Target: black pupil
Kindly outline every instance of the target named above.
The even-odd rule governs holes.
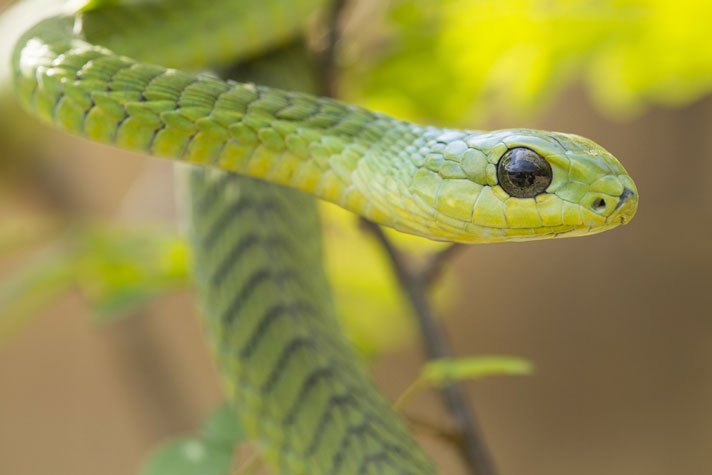
[[[537,196],[546,190],[552,181],[552,170],[548,162],[535,152],[527,148],[519,147],[507,151],[500,159],[497,173],[500,186],[511,196],[521,198],[528,198]]]

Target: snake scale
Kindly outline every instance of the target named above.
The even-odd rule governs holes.
[[[186,175],[189,230],[195,257],[195,274],[207,328],[231,400],[276,473],[317,475],[386,474],[433,474],[437,471],[372,384],[339,328],[321,261],[321,240],[314,196],[339,205],[377,223],[431,239],[468,243],[514,241],[594,234],[624,224],[634,216],[639,198],[634,183],[620,163],[599,145],[576,135],[521,129],[487,132],[443,129],[409,123],[355,106],[295,90],[309,88],[283,77],[279,89],[248,83],[222,80],[201,70],[255,57],[301,35],[310,16],[325,4],[325,0],[255,0],[202,2],[198,0],[94,1],[43,20],[26,32],[15,48],[12,67],[17,97],[27,109],[43,119],[86,138],[193,165]]]

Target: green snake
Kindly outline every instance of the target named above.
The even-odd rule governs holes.
[[[597,143],[575,135],[526,129],[483,131],[454,130],[413,124],[352,105],[298,91],[283,77],[283,89],[219,79],[200,70],[254,57],[302,35],[309,17],[328,3],[324,0],[253,0],[204,2],[199,0],[96,1],[43,20],[26,32],[16,46],[12,61],[16,96],[28,110],[47,121],[89,139],[193,165],[186,176],[190,239],[194,248],[196,279],[209,337],[218,359],[228,395],[276,473],[320,475],[357,474],[434,474],[436,470],[383,397],[376,390],[339,329],[321,261],[321,244],[314,196],[333,203],[381,225],[436,240],[470,243],[517,241],[594,234],[628,222],[637,211],[637,188],[621,164]]]

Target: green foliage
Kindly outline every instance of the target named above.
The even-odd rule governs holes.
[[[522,358],[507,356],[479,356],[475,357],[449,358],[428,361],[421,369],[420,375],[405,390],[394,403],[394,409],[401,412],[413,396],[426,389],[442,387],[455,382],[480,379],[486,377],[504,375],[529,375],[533,370],[533,365],[528,361]]]
[[[633,114],[650,102],[681,106],[712,90],[712,44],[709,40],[707,19],[712,17],[712,3],[693,0],[599,0],[439,0],[400,0],[389,10],[388,29],[364,41],[373,43],[360,50],[380,53],[360,59],[347,78],[349,94],[367,105],[399,115],[432,121],[471,123],[497,112],[511,119],[539,110],[558,90],[574,81],[585,84],[591,95],[602,109],[617,117]]]
[[[205,440],[195,437],[181,437],[173,440],[160,447],[149,459],[146,465],[140,473],[144,475],[229,475],[232,463],[232,451],[226,451],[221,447],[208,444]]]
[[[186,244],[172,233],[158,230],[129,230],[122,228],[97,225],[86,225],[58,237],[42,251],[35,254],[30,260],[23,263],[21,270],[13,272],[0,283],[0,339],[16,330],[19,326],[61,296],[73,289],[79,290],[88,300],[100,320],[107,320],[129,315],[159,295],[187,286],[188,278],[188,249]]]
[[[140,473],[144,475],[230,475],[233,462],[233,455],[234,447],[245,440],[245,433],[233,409],[227,403],[217,409],[203,424],[200,434],[196,436],[186,436],[173,439],[165,443],[155,450],[148,459]]]
[[[98,227],[83,235],[82,243],[76,258],[77,273],[76,279],[80,289],[87,297],[100,317],[104,319],[118,317],[128,314],[154,297],[187,285],[189,252],[186,243],[173,233],[158,231],[149,232],[145,231]]]
[[[162,295],[189,287],[189,249],[187,243],[173,232],[149,227],[135,228],[95,224],[80,225],[66,233],[53,237],[45,247],[21,263],[21,269],[11,272],[0,281],[0,340],[12,334],[25,323],[68,293],[78,291],[88,302],[97,320],[103,322],[130,316]],[[325,221],[327,260],[327,270],[334,285],[339,313],[351,338],[364,354],[378,354],[411,341],[415,330],[387,261],[378,248],[357,228],[354,216],[332,205],[324,205],[323,210],[327,217]],[[0,251],[11,252],[23,243],[37,243],[48,233],[47,225],[24,225],[26,232],[0,229]],[[442,248],[443,244],[397,233],[392,233],[397,242],[415,254],[422,254]],[[451,282],[447,279],[437,288],[436,301],[442,306],[452,294]]]
[[[79,12],[86,12],[100,8],[108,7],[112,6],[125,4],[138,3],[138,0],[76,0],[72,6]]]
[[[454,381],[470,380],[499,375],[529,375],[533,370],[533,365],[527,360],[520,358],[505,356],[480,356],[465,358],[449,358],[429,361],[422,369],[420,380],[424,383],[434,386],[442,386]]]
[[[203,438],[210,441],[211,445],[220,445],[232,448],[237,444],[243,441],[245,437],[245,432],[234,409],[230,404],[226,403],[217,408],[204,422],[202,428]]]
[[[71,261],[65,255],[54,250],[48,250],[35,256],[31,261],[23,263],[23,267],[5,279],[0,284],[0,344],[12,335],[33,316],[38,315],[40,310],[48,305],[60,295],[67,291],[72,280],[73,268]]]
[[[62,296],[76,290],[86,299],[98,321],[105,322],[131,315],[165,294],[189,287],[189,249],[187,243],[173,232],[154,228],[130,228],[96,224],[79,225],[70,231],[50,239],[43,249],[22,262],[21,269],[10,272],[0,283],[0,339],[11,334]],[[330,205],[324,205],[327,260],[327,270],[334,285],[339,314],[344,321],[349,335],[364,354],[377,354],[411,341],[415,330],[387,261],[378,248],[358,228],[352,214]],[[23,243],[39,242],[48,232],[46,225],[24,225],[26,232],[0,230],[0,251],[11,252]],[[391,237],[416,256],[442,248],[443,244],[394,232]],[[446,278],[436,289],[435,300],[442,307],[452,294],[454,288]]]

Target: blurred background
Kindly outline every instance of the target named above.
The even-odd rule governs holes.
[[[712,4],[690,0],[404,0],[385,2],[351,2],[345,14],[339,57],[341,96],[353,102],[420,122],[471,128],[529,127],[572,132],[592,138],[618,157],[636,181],[640,194],[639,214],[629,225],[595,237],[469,247],[452,261],[434,299],[458,355],[503,354],[524,357],[536,366],[532,376],[491,378],[466,385],[502,475],[703,475],[712,473],[712,312],[708,297],[712,274],[712,50],[709,36]],[[153,447],[170,437],[194,431],[223,398],[203,339],[187,277],[188,253],[179,235],[171,164],[91,144],[40,125],[20,112],[5,94],[0,105],[0,474],[135,474]],[[325,206],[328,264],[343,317],[353,338],[371,362],[378,383],[395,399],[415,378],[423,361],[416,333],[381,252],[346,213]],[[466,474],[455,452],[442,441],[421,433],[424,446],[446,474]],[[411,414],[448,428],[449,422],[434,395],[424,394],[408,408]],[[396,238],[416,255],[439,247],[416,238]]]

